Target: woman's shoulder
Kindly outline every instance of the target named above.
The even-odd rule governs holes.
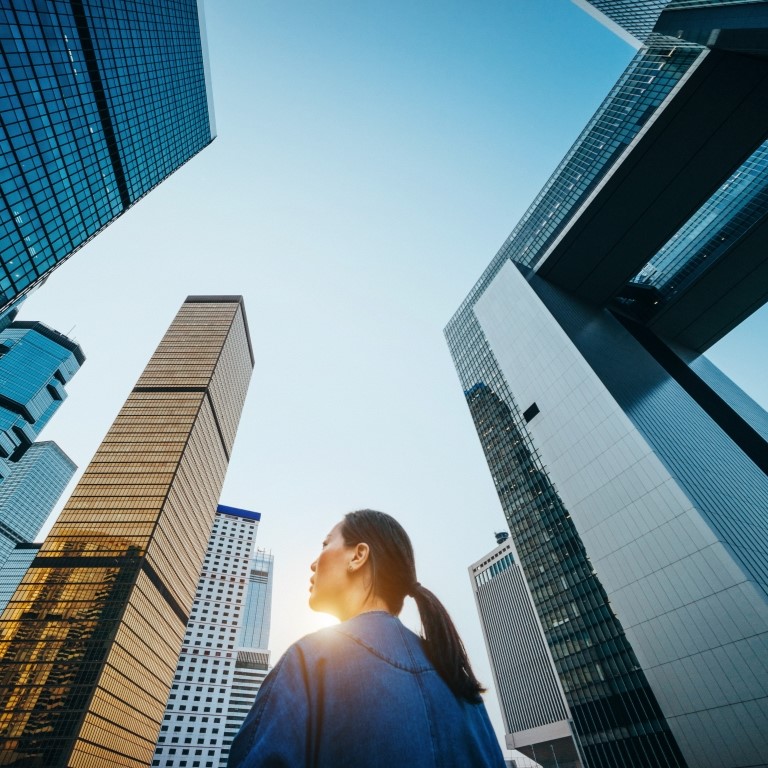
[[[313,667],[319,660],[332,661],[336,658],[347,659],[351,653],[377,657],[394,666],[411,671],[425,671],[432,668],[424,653],[420,638],[391,614],[377,611],[359,615],[339,624],[313,632],[301,638],[288,648],[280,663],[286,661],[291,668],[297,663],[305,669]]]
[[[375,656],[393,666],[412,672],[429,671],[433,667],[424,654],[421,638],[401,623],[400,619],[386,612],[370,612],[358,616],[334,628],[338,633]]]
[[[280,668],[291,668],[312,666],[313,662],[319,658],[326,657],[330,654],[338,652],[339,636],[334,627],[327,627],[308,634],[293,643],[288,647],[273,669],[276,671]]]

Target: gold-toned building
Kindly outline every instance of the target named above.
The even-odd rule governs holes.
[[[0,620],[0,765],[81,768],[106,768],[110,766],[150,766],[252,369],[253,359],[242,297],[234,296],[189,297],[182,306],[81,479]]]

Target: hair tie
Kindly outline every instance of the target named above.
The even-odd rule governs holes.
[[[411,586],[408,592],[408,595],[412,597],[415,596],[416,591],[421,588],[421,584],[417,581],[415,581]]]

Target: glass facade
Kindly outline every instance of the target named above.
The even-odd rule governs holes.
[[[764,219],[768,210],[768,142],[766,142],[741,166],[730,177],[702,207],[659,251],[632,280],[632,283],[649,286],[655,289],[655,296],[663,301],[670,300],[687,289],[735,245],[755,225]]]
[[[22,322],[16,321],[0,333],[0,481],[10,473],[13,467],[44,428],[66,397],[65,386],[79,369],[85,359],[80,347],[65,336],[38,322]]]
[[[562,302],[559,335],[567,327],[573,345],[550,355],[542,348],[541,329],[554,323],[549,304],[533,299],[509,275],[509,270],[536,285],[535,268],[599,183],[625,154],[638,132],[652,118],[705,49],[692,44],[673,44],[648,35],[664,2],[625,3],[608,0],[592,4],[646,42],[446,326],[445,335],[480,439],[587,764],[593,768],[746,765],[765,750],[754,720],[766,697],[754,688],[764,666],[747,650],[743,616],[754,615],[762,633],[764,605],[753,588],[758,559],[767,560],[763,524],[756,521],[762,492],[749,454],[723,462],[707,477],[698,460],[686,466],[685,453],[697,450],[680,418],[701,415],[690,391],[669,376],[656,377],[649,389],[625,387],[622,414],[615,401],[599,414],[585,413],[600,390],[599,377],[634,371],[628,352],[636,341],[599,334],[595,315],[579,314],[579,301]],[[671,293],[683,291],[764,215],[765,147],[759,148],[657,254],[648,254],[648,264],[634,280]],[[594,422],[633,443],[642,434],[646,454],[667,468],[640,469],[640,452],[634,469],[610,480],[609,473],[596,472],[606,495],[604,526],[582,504],[588,477],[573,470],[599,430]],[[605,555],[605,565],[595,562],[601,547],[617,539],[618,511],[627,506],[627,531],[636,528],[630,510],[650,521],[663,509],[680,523],[694,498],[699,506],[686,527],[674,529],[691,548],[668,553],[662,537],[653,544],[654,555]],[[729,548],[739,539],[745,561],[711,553],[707,567],[718,575],[700,576],[699,553],[691,543],[707,515],[737,485],[742,507],[738,524],[718,533]],[[592,332],[604,358],[604,370],[590,372],[576,388],[559,388],[556,400],[562,423],[554,422],[536,391],[567,380],[566,358],[575,347],[587,355],[582,340]],[[695,617],[681,603],[673,609],[688,618],[688,635],[677,623],[672,630],[654,611],[644,595],[651,591],[658,606],[695,593],[707,618]],[[712,643],[709,654],[728,643],[711,681],[701,682],[682,657],[701,652],[703,637]],[[654,580],[648,561],[662,560],[664,556],[691,559],[691,566],[668,579],[666,592]],[[752,667],[739,691],[723,695],[728,665]],[[676,488],[656,506],[631,498],[653,477],[653,490]],[[711,419],[700,433],[724,455],[735,455]],[[725,585],[744,592],[738,612],[727,606],[714,593]],[[741,733],[742,754],[710,720],[718,708],[731,733]],[[625,444],[611,447],[607,436],[605,452],[598,461],[610,466],[626,453]],[[715,642],[709,629],[713,620],[741,628]],[[699,595],[691,583],[710,584],[713,594]],[[708,690],[698,710],[694,701],[697,685]],[[718,386],[732,402],[744,402],[720,381]],[[630,606],[642,603],[648,610],[642,621]],[[742,573],[748,581],[729,580],[725,573]],[[631,585],[621,581],[623,576],[642,572]],[[681,349],[677,353],[690,361],[699,356]],[[744,547],[746,531],[753,531],[754,542]],[[634,589],[634,603],[620,597]],[[579,423],[566,430],[563,424],[579,417]],[[626,417],[636,420],[633,429],[626,429]],[[678,386],[674,399],[663,395]],[[525,379],[528,368],[539,378]]]
[[[23,542],[15,545],[0,567],[0,615],[4,610],[27,571],[29,566],[36,555],[41,545],[37,543],[29,543]]]
[[[640,43],[653,41],[652,32],[653,28],[660,13],[670,4],[670,0],[644,0],[640,2],[633,0],[573,0],[579,5],[589,12],[590,6],[628,32]],[[678,39],[671,42],[679,44]]]
[[[268,668],[269,654],[267,650],[272,557],[262,550],[252,553],[261,514],[219,505],[215,520],[164,716],[152,765],[167,768],[226,768],[231,743],[250,707]],[[245,649],[243,639],[264,641],[264,645]]]
[[[477,384],[465,393],[537,612],[589,766],[607,768],[622,766],[684,766],[685,764],[636,657],[614,612],[568,511],[554,487],[517,406],[509,407],[506,403],[515,401],[500,371],[495,381]]]
[[[220,492],[254,361],[241,297],[189,297],[182,306],[83,475],[0,619],[0,700],[7,703],[0,719],[0,765],[26,762],[49,766],[146,766],[150,764],[199,577]]]
[[[603,706],[602,717],[611,717],[619,694],[635,709],[650,695],[688,766],[719,768],[757,764],[768,751],[768,738],[762,725],[767,700],[764,682],[768,669],[768,603],[765,589],[768,531],[760,515],[768,502],[768,477],[700,405],[683,383],[667,372],[610,311],[586,304],[536,277],[525,277],[509,263],[475,306],[475,315],[494,354],[507,391],[521,406],[519,410],[474,413],[534,601],[578,730],[582,727],[574,701],[573,674],[589,660],[606,680],[601,684],[582,679],[581,695]],[[505,441],[513,438],[516,415],[537,458],[534,466],[522,464]],[[615,755],[597,765],[656,765],[663,761]],[[594,746],[582,738],[588,764],[596,763]],[[540,506],[549,501],[551,517],[544,521]],[[638,723],[621,732],[632,734],[647,728]],[[638,681],[648,686],[642,692],[626,685]],[[525,420],[534,402],[539,413]]]
[[[18,544],[32,541],[36,537],[76,470],[76,466],[54,442],[46,441],[32,444],[19,461],[13,465],[13,470],[0,484],[0,568]]]
[[[250,568],[248,589],[245,603],[243,620],[238,639],[238,645],[243,648],[256,649],[267,649],[269,645],[269,637],[271,617],[273,560],[273,554],[259,548],[254,555]]]
[[[159,3],[148,0],[50,0],[11,0],[0,8],[0,271],[0,311],[42,281],[49,272],[211,141],[215,134],[198,0],[175,0]]]

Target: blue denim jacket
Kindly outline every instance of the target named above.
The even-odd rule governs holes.
[[[411,768],[504,768],[504,759],[483,703],[471,703],[454,696],[424,654],[420,639],[387,612],[364,613],[336,626],[307,636],[291,646],[264,681],[252,708],[230,749],[229,768],[395,768],[401,766]]]

